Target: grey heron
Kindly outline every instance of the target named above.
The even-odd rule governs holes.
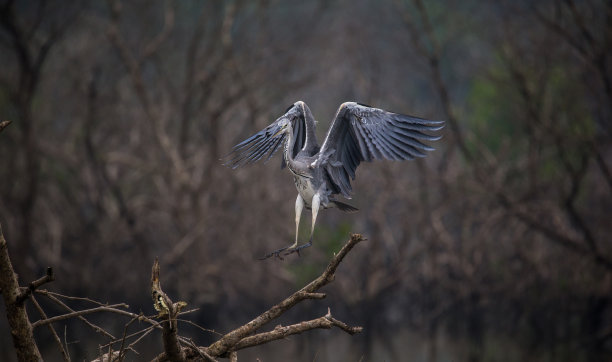
[[[339,108],[322,145],[318,145],[315,133],[316,122],[308,106],[302,101],[298,101],[289,107],[284,114],[267,127],[234,146],[226,158],[224,164],[234,169],[264,159],[268,161],[280,147],[285,146],[281,168],[287,167],[292,174],[298,193],[295,204],[296,238],[292,245],[273,251],[264,257],[287,255],[312,245],[315,224],[319,210],[334,207],[346,212],[354,212],[358,209],[336,199],[337,194],[349,200],[352,189],[350,179],[355,179],[355,170],[361,162],[383,159],[396,160],[407,160],[425,156],[425,151],[433,151],[432,147],[423,144],[420,140],[435,141],[441,137],[432,135],[423,132],[439,131],[443,126],[444,121],[433,121],[383,110],[354,102],[345,102]],[[312,210],[312,220],[309,242],[298,246],[298,233],[301,214],[304,207]]]

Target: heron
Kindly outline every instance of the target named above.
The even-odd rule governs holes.
[[[318,144],[315,132],[316,122],[308,106],[302,101],[298,101],[288,107],[285,113],[268,126],[234,146],[223,163],[233,169],[262,160],[268,162],[280,147],[284,148],[281,168],[288,168],[292,175],[298,192],[295,204],[295,218],[296,230],[294,243],[265,255],[263,259],[273,256],[287,255],[297,252],[312,245],[316,220],[319,210],[335,207],[344,212],[356,212],[358,209],[338,199],[338,195],[350,200],[352,191],[351,180],[355,180],[355,171],[361,162],[386,159],[391,160],[411,160],[417,157],[425,157],[425,152],[435,150],[421,141],[438,141],[441,136],[425,133],[438,131],[444,127],[444,121],[435,121],[387,111],[356,102],[345,102],[340,105],[332,122],[322,145]],[[310,237],[307,243],[299,245],[298,234],[302,211],[304,207],[312,211]]]

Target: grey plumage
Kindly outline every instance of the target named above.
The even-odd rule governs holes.
[[[263,159],[267,162],[283,145],[284,149],[282,168],[286,165],[293,174],[298,192],[296,203],[296,241],[292,246],[275,251],[266,256],[276,255],[285,250],[290,253],[311,245],[318,208],[336,207],[345,211],[356,211],[353,207],[335,200],[335,195],[339,194],[349,199],[352,189],[350,181],[355,179],[357,166],[362,162],[380,159],[399,160],[407,160],[426,156],[425,152],[434,150],[421,141],[435,141],[441,138],[424,132],[436,132],[443,127],[444,121],[433,121],[383,110],[354,102],[343,103],[339,108],[321,147],[318,146],[315,133],[316,122],[305,102],[298,101],[288,108],[284,115],[265,128],[233,147],[232,152],[226,157],[225,164],[234,169]],[[297,247],[297,231],[302,206],[313,209],[313,216],[310,241],[304,245]]]

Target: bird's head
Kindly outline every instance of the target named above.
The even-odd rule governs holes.
[[[283,133],[287,132],[291,132],[292,127],[290,119],[287,117],[283,116],[276,121],[278,122],[275,122],[276,126],[274,130],[273,137],[275,137]]]

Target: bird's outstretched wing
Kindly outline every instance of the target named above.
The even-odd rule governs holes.
[[[436,131],[443,128],[444,121],[432,121],[410,116],[390,112],[353,102],[348,102],[341,105],[323,143],[316,163],[324,167],[332,182],[335,192],[339,193],[348,198],[352,189],[349,177],[354,180],[356,167],[363,161],[369,161],[377,159],[408,160],[425,156],[424,152],[434,150],[419,140],[436,141],[441,136],[432,136],[422,131]]]
[[[304,117],[304,111],[299,101],[286,110],[285,114],[262,130],[256,133],[233,147],[231,152],[223,158],[223,164],[234,169],[260,160],[265,157],[266,163],[284,143],[286,137],[286,133],[284,129],[285,122],[292,122],[293,136],[295,140],[294,146],[292,151],[294,156],[301,150],[305,142],[306,135]],[[282,166],[284,167],[284,158]]]

